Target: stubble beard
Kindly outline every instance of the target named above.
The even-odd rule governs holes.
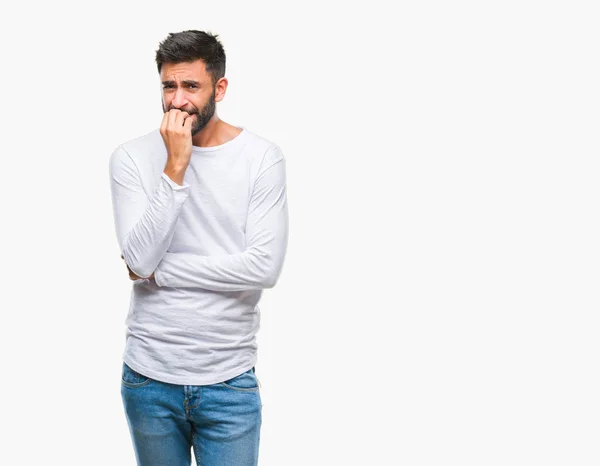
[[[195,110],[191,112],[188,112],[190,116],[195,115],[196,117],[191,130],[191,136],[193,137],[203,129],[214,115],[216,107],[215,96],[215,90],[209,98],[209,100],[207,103],[202,109],[201,111]],[[163,112],[166,113],[166,111],[163,102]],[[170,110],[177,108],[172,106],[168,109]]]

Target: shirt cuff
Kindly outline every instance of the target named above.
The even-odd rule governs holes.
[[[179,190],[177,191],[183,190],[187,188],[189,188],[189,184],[187,184],[184,180],[183,185],[180,185],[173,181],[166,173],[162,172],[161,176],[169,183],[174,190]]]

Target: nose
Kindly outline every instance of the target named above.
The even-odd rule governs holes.
[[[176,91],[173,99],[171,105],[176,108],[182,108],[188,103],[187,98],[185,94],[185,90],[184,90],[180,88],[176,90]]]

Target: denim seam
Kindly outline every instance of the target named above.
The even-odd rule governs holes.
[[[123,374],[121,380],[122,384],[129,388],[135,388],[142,387],[146,385],[154,379],[151,378],[143,375],[136,371],[125,363],[124,363],[127,367],[129,371],[135,374],[136,380],[138,380],[139,381],[140,377],[144,377],[147,379],[142,382],[131,382],[125,380],[123,376]]]
[[[260,382],[253,368],[238,376],[234,378],[240,377],[245,374],[251,375],[255,379],[257,383],[257,387],[237,387],[230,385],[225,382],[221,382],[220,385],[222,385],[226,387],[234,390],[241,391],[253,392],[259,390],[260,386]]]
[[[197,466],[200,466],[199,449],[199,445],[197,444],[196,437],[195,433],[196,434],[194,429],[192,429],[192,442],[194,454]]]
[[[188,410],[191,410],[197,408],[199,406],[201,399],[201,390],[199,390],[198,393],[198,399],[197,403],[193,406],[188,406]]]
[[[228,388],[239,391],[248,391],[252,392],[253,391],[257,391],[259,388],[259,386],[250,388],[247,387],[247,388],[236,387],[229,385],[224,382],[221,382],[220,384]]]
[[[128,382],[122,379],[121,381],[123,385],[129,388],[135,388],[142,387],[146,385],[152,381],[153,380],[149,378],[145,381],[140,383],[134,383]]]

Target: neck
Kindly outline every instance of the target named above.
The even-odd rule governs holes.
[[[224,134],[224,127],[228,125],[222,121],[215,113],[202,130],[192,137],[192,143],[194,146],[205,147],[215,146],[223,143]]]

